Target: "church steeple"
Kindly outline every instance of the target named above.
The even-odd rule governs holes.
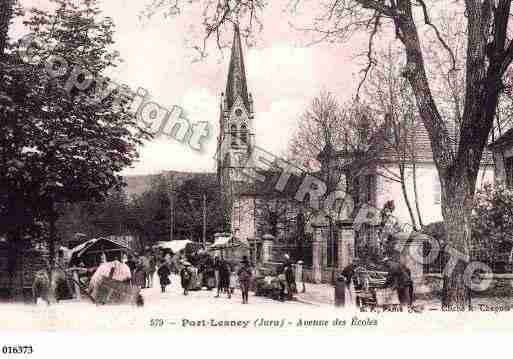
[[[241,238],[256,237],[255,231],[248,229],[243,218],[243,204],[245,200],[241,200],[241,193],[246,193],[254,190],[254,176],[248,174],[254,171],[249,160],[255,144],[253,97],[248,92],[240,32],[238,26],[235,26],[225,94],[221,93],[219,125],[220,131],[218,139],[217,164],[217,169],[221,195],[221,205],[223,209],[225,229],[234,233],[239,229]]]
[[[231,109],[238,96],[240,96],[248,112],[250,112],[250,96],[247,89],[247,83],[243,57],[241,37],[238,25],[235,25],[234,32],[228,76],[226,88],[225,99],[228,109]]]

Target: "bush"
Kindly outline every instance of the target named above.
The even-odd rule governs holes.
[[[513,191],[500,183],[495,185],[487,184],[475,194],[474,205],[472,216],[472,238],[471,242],[472,250],[472,259],[483,261],[489,264],[494,271],[502,272],[506,270],[505,266],[509,260],[509,254],[511,250],[513,242]],[[440,221],[429,224],[423,227],[422,232],[435,238],[442,245],[447,242],[447,231],[446,233],[444,222]]]
[[[483,188],[476,193],[472,221],[473,229],[487,242],[491,242],[509,239],[513,237],[513,191],[501,183],[494,185],[486,184]]]

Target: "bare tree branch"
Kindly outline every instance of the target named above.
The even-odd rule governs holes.
[[[445,40],[442,37],[437,27],[431,22],[429,14],[425,3],[424,0],[417,0],[417,1],[420,5],[422,8],[424,19],[425,24],[431,27],[434,31],[438,40],[446,50],[448,53],[451,59],[452,64],[451,71],[456,71],[456,59],[454,54],[451,49],[447,44]]]
[[[366,67],[363,71],[364,75],[359,84],[357,88],[356,95],[356,99],[358,102],[360,90],[372,68],[376,63],[376,61],[373,56],[373,44],[374,38],[378,31],[380,24],[380,16],[378,12],[374,19],[374,25],[373,29],[369,38],[367,55],[368,63]]]

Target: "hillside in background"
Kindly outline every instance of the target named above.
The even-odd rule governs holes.
[[[216,173],[210,172],[191,172],[169,171],[165,171],[160,174],[154,175],[141,175],[125,176],[124,179],[127,185],[125,188],[128,198],[130,198],[134,195],[140,195],[149,189],[153,180],[157,177],[163,175],[168,176],[172,176],[175,186],[181,185],[184,181],[189,180],[195,178],[201,177],[208,182],[213,183],[217,181],[217,177]]]

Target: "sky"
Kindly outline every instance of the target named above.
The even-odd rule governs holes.
[[[215,154],[218,126],[220,94],[225,90],[230,51],[219,51],[213,43],[209,44],[208,58],[195,62],[197,53],[191,48],[191,44],[197,44],[201,19],[197,7],[189,7],[177,17],[170,18],[158,13],[149,19],[142,21],[139,16],[149,0],[103,0],[101,7],[105,16],[112,17],[116,26],[115,49],[119,51],[123,62],[114,72],[113,78],[135,89],[141,87],[148,90],[154,101],[169,109],[176,105],[184,108],[191,122],[208,121],[213,132],[205,142],[205,151],[198,152],[171,138],[161,137],[155,139],[140,148],[140,157],[137,163],[124,171],[123,175],[154,174],[167,170],[188,171],[215,171]],[[298,124],[298,120],[314,97],[324,90],[334,93],[341,102],[353,97],[363,59],[354,57],[364,51],[365,43],[356,41],[340,44],[323,44],[308,46],[304,34],[293,28],[288,21],[294,20],[283,11],[289,0],[274,0],[262,15],[263,30],[256,35],[256,45],[249,47],[243,42],[248,85],[254,99],[256,144],[277,155],[285,153],[290,139]],[[48,0],[20,0],[23,6],[48,7]],[[18,22],[13,29],[13,37],[23,33],[23,27]],[[300,13],[295,19],[297,24],[307,18]]]

